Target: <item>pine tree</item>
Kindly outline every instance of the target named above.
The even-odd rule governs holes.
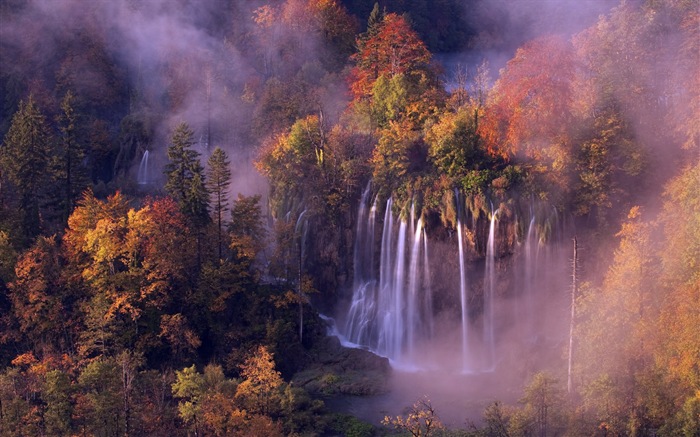
[[[219,260],[222,258],[223,247],[222,236],[223,233],[222,228],[222,217],[227,209],[228,205],[227,197],[227,190],[231,181],[231,177],[230,162],[225,151],[217,147],[212,154],[208,161],[208,188],[214,199],[213,210],[217,227],[218,249]]]
[[[192,149],[193,143],[193,132],[185,122],[178,124],[173,134],[172,143],[167,152],[169,161],[165,168],[166,179],[165,190],[178,204],[182,212],[188,219],[196,236],[197,242],[197,265],[201,265],[201,250],[204,228],[210,222],[209,211],[209,193],[206,186],[206,180],[203,167],[199,159],[199,153]]]
[[[178,204],[181,210],[192,222],[196,227],[202,227],[208,223],[209,194],[206,188],[204,170],[199,159],[199,153],[192,149],[193,143],[193,132],[186,123],[180,123],[175,130],[172,139],[172,143],[167,152],[169,161],[165,168],[167,179],[165,190]]]
[[[0,150],[0,174],[16,191],[18,195],[18,206],[22,216],[23,233],[26,238],[30,239],[39,233],[41,225],[40,220],[40,193],[47,186],[48,166],[50,155],[51,138],[45,117],[36,105],[31,94],[27,102],[20,102],[19,108],[13,117],[11,125],[4,139],[3,146]]]
[[[84,156],[84,150],[78,139],[78,115],[75,110],[75,96],[68,90],[63,99],[61,105],[62,112],[56,117],[61,136],[58,144],[59,150],[57,175],[63,187],[65,197],[63,200],[65,212],[64,218],[67,219],[73,209],[75,202],[87,185],[87,176],[82,163]]]

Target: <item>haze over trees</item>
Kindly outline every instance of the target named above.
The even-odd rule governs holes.
[[[87,7],[78,0],[0,0],[0,435],[371,435],[390,431],[445,435],[698,435],[700,428],[700,50],[700,3],[696,0],[626,1],[600,12],[574,32],[538,35],[522,42],[503,28],[521,12],[519,5],[489,8],[484,2],[428,1],[379,2],[326,0],[97,2]],[[550,210],[571,225],[584,249],[576,303],[572,393],[566,394],[563,336],[532,353],[555,358],[548,366],[524,368],[519,404],[491,403],[475,429],[446,431],[429,400],[417,401],[408,415],[387,417],[384,430],[327,411],[322,400],[290,380],[322,355],[326,328],[317,311],[332,311],[353,284],[357,207],[366,190],[375,198],[375,211],[390,207],[396,217],[421,219],[428,239],[451,244],[464,217],[471,219],[469,263],[484,263],[489,220],[497,203],[503,239],[495,251],[505,270],[528,236],[522,212],[533,205]],[[501,49],[516,41],[498,73],[479,60],[464,74],[437,62],[449,52]],[[138,167],[150,168],[153,178],[137,184]],[[323,379],[330,386],[339,376],[328,372]],[[541,234],[554,233],[549,222]]]

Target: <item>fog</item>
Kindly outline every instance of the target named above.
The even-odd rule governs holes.
[[[306,101],[298,113],[324,113],[329,123],[338,120],[347,103],[345,77],[340,68],[329,67],[329,53],[318,33],[307,31],[290,1],[283,12],[287,18],[256,25],[253,11],[265,1],[181,0],[32,0],[0,25],[2,69],[40,70],[58,57],[74,37],[83,33],[97,40],[95,51],[119,61],[117,71],[107,72],[87,68],[69,80],[77,90],[109,100],[108,89],[113,79],[132,99],[124,112],[152,122],[147,142],[123,142],[115,167],[135,180],[144,151],[150,151],[152,190],[161,185],[170,133],[179,122],[188,122],[195,132],[196,147],[204,161],[217,145],[228,152],[232,165],[231,195],[267,193],[267,183],[251,166],[261,142],[288,126],[273,124],[255,104],[271,79],[287,84],[301,76],[315,87],[298,91]],[[557,376],[563,375],[562,363],[568,339],[571,265],[571,238],[577,233],[576,224],[558,222],[523,209],[497,229],[493,277],[489,280],[484,240],[467,250],[468,268],[460,273],[456,235],[431,239],[428,234],[427,254],[432,305],[430,314],[417,312],[426,331],[416,333],[411,352],[393,355],[392,392],[369,402],[338,398],[337,407],[378,422],[385,413],[398,414],[420,396],[430,397],[446,423],[459,427],[466,420],[477,420],[484,406],[494,399],[515,401],[523,384],[536,370],[549,369]],[[624,47],[634,54],[624,63],[612,94],[627,117],[635,139],[646,154],[641,161],[655,164],[647,182],[629,193],[615,192],[622,200],[611,208],[619,214],[637,202],[647,202],[652,213],[664,183],[681,161],[679,125],[693,118],[690,76],[698,64],[677,65],[679,30],[670,28],[659,41],[667,58],[648,59],[645,47]],[[473,71],[484,60],[489,62],[493,82],[521,44],[544,34],[562,34],[584,58],[601,54],[586,52],[585,31],[619,3],[615,0],[482,0],[466,3],[465,15],[475,34],[462,52],[437,57],[445,63],[447,83],[458,65]],[[588,251],[585,274],[594,283],[600,283],[611,262],[613,241],[597,242],[594,235],[582,239],[584,251]],[[470,309],[469,328],[466,332],[460,315],[460,275],[466,275]],[[529,235],[527,225],[531,220],[552,234],[547,238]],[[339,306],[337,317],[341,332],[347,324],[349,300]],[[469,230],[478,238],[484,237],[483,222]],[[626,88],[630,82],[643,88],[644,98]],[[486,281],[493,281],[492,302],[487,304]],[[661,125],[673,118],[667,133],[659,134]],[[610,228],[618,226],[620,215],[613,218]],[[606,249],[608,257],[594,258]],[[289,96],[271,94],[270,100]],[[614,63],[599,68],[617,68]],[[464,341],[469,351],[460,350]]]

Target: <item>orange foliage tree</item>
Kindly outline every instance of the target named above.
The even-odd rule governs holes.
[[[559,148],[568,141],[567,126],[571,119],[572,86],[574,74],[574,63],[572,49],[569,43],[558,37],[544,37],[525,44],[507,64],[493,90],[487,103],[486,116],[480,130],[487,143],[488,150],[493,154],[508,157],[523,155],[537,159],[549,158],[551,162],[555,163],[562,159]]]
[[[386,15],[376,31],[365,40],[359,40],[357,45],[361,48],[352,58],[356,64],[350,75],[350,86],[352,94],[355,100],[362,100],[370,97],[375,83],[380,76],[385,76],[389,78],[402,74],[409,76],[414,82],[422,82],[432,76],[430,67],[431,55],[423,42],[404,17],[396,14],[392,13]]]

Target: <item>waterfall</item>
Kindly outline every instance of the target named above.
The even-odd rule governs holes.
[[[375,290],[376,282],[373,278],[374,240],[374,229],[376,217],[376,198],[371,208],[367,213],[368,200],[371,193],[371,187],[369,183],[363,193],[357,217],[356,240],[354,251],[354,277],[353,286],[354,290],[345,328],[345,336],[354,343],[368,346],[374,343],[372,325],[376,316]]]
[[[352,299],[347,313],[344,336],[351,342],[367,347],[399,364],[412,366],[419,342],[427,340],[432,330],[432,296],[429,288],[430,272],[428,264],[427,243],[422,218],[416,219],[414,206],[408,220],[402,219],[396,220],[393,211],[393,199],[387,199],[382,230],[378,279],[373,270],[374,231],[377,206],[375,201],[369,210],[369,191],[363,194],[362,204],[357,211],[360,222],[356,228],[355,250],[354,254],[355,268]]]
[[[483,331],[484,355],[484,365],[483,370],[488,371],[492,371],[495,367],[495,351],[494,328],[494,307],[493,303],[495,290],[495,227],[496,217],[498,210],[492,212],[491,216],[487,246],[484,281],[483,300]]]
[[[465,262],[465,257],[463,243],[463,234],[461,221],[458,217],[457,224],[458,246],[459,256],[460,278],[460,292],[461,314],[461,342],[462,364],[462,370],[466,372],[469,371],[468,358],[469,360],[468,335],[469,322],[468,311],[467,278]]]
[[[467,278],[464,247],[463,226],[461,219],[461,210],[462,202],[458,192],[455,188],[455,197],[457,205],[457,226],[458,248],[460,283],[461,337],[462,372],[470,372],[469,359],[469,346],[468,342],[469,328],[468,300],[467,287]]]
[[[547,329],[548,337],[558,320],[550,310],[558,305],[555,292],[567,278],[560,278],[561,266],[567,260],[557,255],[549,236],[561,231],[554,228],[557,217],[547,209],[532,206],[525,222],[519,251],[507,265],[513,267],[508,275],[497,272],[497,252],[498,222],[509,219],[501,209],[492,207],[489,216],[471,215],[465,212],[463,195],[455,190],[457,247],[446,239],[428,245],[426,216],[415,205],[411,205],[398,216],[395,199],[389,198],[385,202],[375,197],[369,184],[363,192],[357,215],[352,294],[340,309],[339,334],[347,344],[366,348],[391,360],[392,365],[407,369],[429,369],[435,367],[466,373],[495,371],[501,358],[499,338],[517,339],[525,349],[532,341],[546,339],[540,331]],[[483,289],[472,294],[475,264],[469,261],[471,235],[481,239],[478,247],[484,247]],[[480,311],[470,305],[478,298],[482,304]],[[435,268],[439,278],[431,277],[431,268]],[[503,355],[503,359],[511,359],[514,354]],[[510,347],[521,347],[512,342]],[[509,279],[500,283],[501,277]]]
[[[531,340],[534,332],[534,297],[537,261],[535,252],[539,250],[538,238],[536,233],[535,224],[535,215],[531,210],[531,218],[525,240],[524,251],[524,269],[523,273],[524,283],[524,289],[520,295],[525,301],[521,306],[521,310],[518,316],[524,325],[523,334],[526,340]]]
[[[137,177],[137,181],[139,185],[145,185],[150,183],[148,163],[149,159],[149,152],[150,151],[146,150],[143,155],[142,159],[140,163],[138,172]]]
[[[422,217],[418,221],[415,227],[410,259],[410,266],[409,270],[410,276],[408,286],[408,308],[407,315],[409,318],[407,321],[407,344],[409,357],[413,357],[414,351],[415,333],[416,329],[420,327],[421,321],[421,315],[417,313],[418,303],[418,290],[420,283],[420,270],[419,265],[422,259],[420,257],[422,229]],[[412,219],[413,217],[413,206],[412,208]]]

